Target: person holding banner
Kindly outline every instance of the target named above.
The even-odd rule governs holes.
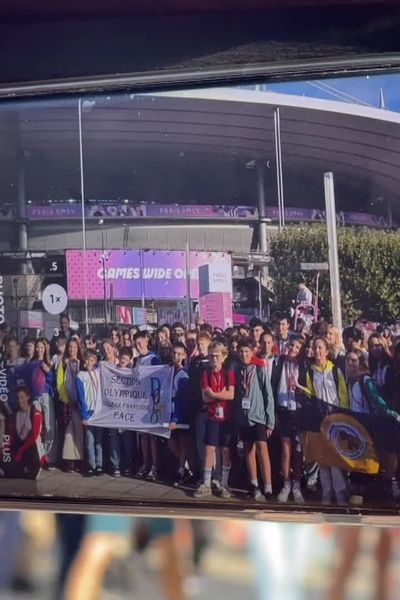
[[[68,472],[72,472],[78,468],[77,462],[84,460],[84,438],[78,402],[77,381],[77,377],[83,366],[83,360],[80,346],[76,340],[70,339],[67,343],[63,359],[57,370],[57,388],[60,400],[63,402],[63,424],[65,429],[62,453],[62,458],[66,463]]]
[[[92,350],[88,350],[85,355],[85,371],[81,370],[77,377],[77,382],[78,402],[85,438],[85,448],[88,466],[86,473],[87,477],[98,476],[103,474],[103,428],[90,425],[90,417],[94,414],[101,404],[100,385],[100,379],[98,365],[98,359],[96,351]]]
[[[131,477],[133,473],[133,462],[134,448],[136,439],[134,431],[117,429],[110,429],[110,456],[112,468],[112,477],[120,477],[121,473],[121,463],[123,467],[122,472],[125,477]],[[132,368],[133,353],[131,348],[127,347],[122,347],[118,353],[118,367],[128,369]]]
[[[137,474],[138,477],[145,478],[151,481],[155,481],[159,479],[159,455],[158,438],[154,435],[146,433],[140,433],[140,443],[143,463]],[[145,331],[139,331],[134,337],[134,344],[138,355],[135,361],[135,368],[142,366],[152,366],[161,364],[158,356],[149,350],[149,334]]]
[[[173,486],[177,487],[184,483],[186,473],[185,466],[189,453],[189,434],[190,434],[188,422],[188,403],[189,377],[183,365],[187,359],[187,353],[185,345],[181,343],[175,343],[173,346],[173,359],[174,371],[172,395],[171,418],[170,426],[171,432],[171,436],[169,442],[169,446],[179,463],[178,472]]]
[[[228,484],[231,467],[231,453],[230,448],[235,430],[232,413],[232,401],[235,397],[236,379],[235,372],[224,364],[228,355],[226,346],[219,342],[214,342],[209,348],[211,367],[203,372],[201,384],[202,390],[202,399],[208,410],[208,415],[205,432],[204,442],[206,446],[206,452],[203,476],[203,482],[197,489],[194,496],[200,498],[212,495],[213,491],[211,485],[212,472],[216,464],[216,454],[217,448],[222,448],[222,478],[221,485],[215,488],[216,493],[223,498],[228,498],[232,495],[228,488]]]

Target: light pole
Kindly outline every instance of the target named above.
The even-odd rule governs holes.
[[[85,328],[87,335],[89,332],[89,318],[88,303],[87,280],[87,253],[86,226],[85,203],[84,169],[83,150],[82,119],[82,103],[81,99],[78,99],[78,114],[79,136],[79,147],[80,169],[81,202],[82,234],[83,256],[83,267],[84,289],[84,301],[85,323]]]
[[[326,172],[324,175],[324,181],[326,212],[327,234],[328,239],[329,261],[330,282],[333,325],[342,331],[341,297],[337,237],[336,212],[333,172]]]
[[[102,228],[101,232],[102,244],[102,252],[100,256],[100,261],[102,265],[103,277],[103,292],[104,312],[104,316],[105,326],[107,326],[108,322],[107,298],[106,275],[106,264],[109,259],[109,253],[105,250],[104,243],[104,231]],[[102,222],[99,221],[99,224],[102,225]]]

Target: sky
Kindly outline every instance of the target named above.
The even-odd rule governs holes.
[[[372,76],[354,77],[298,82],[271,84],[263,86],[264,89],[281,93],[297,95],[330,100],[356,102],[362,104],[380,108],[380,89],[382,89],[386,109],[398,112],[400,112],[400,73],[398,74],[382,75]]]

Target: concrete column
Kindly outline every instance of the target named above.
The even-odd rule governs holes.
[[[17,203],[18,225],[18,251],[28,251],[28,230],[26,218],[26,197],[25,174],[25,157],[24,153],[21,149],[17,154]],[[20,272],[23,275],[28,273],[28,261],[24,261],[21,263]]]
[[[258,202],[259,224],[259,248],[262,253],[266,253],[268,248],[267,241],[267,228],[266,215],[265,194],[264,171],[264,167],[261,161],[257,161],[256,165],[257,181]]]

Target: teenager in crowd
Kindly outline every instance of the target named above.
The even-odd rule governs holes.
[[[86,472],[87,476],[100,475],[103,473],[103,428],[90,425],[90,419],[99,407],[101,402],[100,378],[98,366],[98,356],[96,350],[88,349],[85,355],[85,370],[80,370],[77,377],[77,388],[78,402],[82,424],[84,428],[86,457],[87,461],[87,468]]]
[[[228,361],[230,366],[236,371],[239,366],[240,361],[239,359],[238,348],[241,337],[234,335],[230,340],[228,344]]]
[[[76,332],[71,327],[71,320],[69,316],[69,315],[64,313],[60,317],[60,326],[59,335],[63,337],[68,341]]]
[[[131,347],[134,348],[134,339],[135,335],[139,332],[139,330],[138,326],[134,325],[133,325],[128,328],[128,330],[131,342]]]
[[[187,359],[188,365],[194,359],[197,353],[197,339],[198,333],[196,329],[191,329],[186,332],[186,336],[185,343],[187,354]]]
[[[156,345],[161,344],[165,342],[170,342],[171,334],[170,328],[165,325],[164,325],[160,327],[159,327],[156,333]]]
[[[389,398],[388,381],[388,376],[391,369],[391,358],[387,341],[381,334],[375,332],[370,335],[368,341],[369,361],[369,370],[379,392],[385,400]]]
[[[97,349],[97,341],[95,336],[91,334],[87,334],[84,338],[84,347],[86,351],[90,350],[92,351],[96,351]]]
[[[16,367],[20,366],[24,364],[25,360],[20,354],[20,348],[18,342],[15,338],[11,338],[6,342],[5,357],[5,366],[9,368],[12,367]]]
[[[261,338],[261,348],[259,354],[260,359],[264,360],[264,367],[274,392],[274,383],[278,366],[278,358],[275,354],[276,348],[276,342],[274,334],[270,331],[265,331]],[[276,480],[279,476],[281,461],[281,443],[278,430],[276,426],[268,441],[268,447],[271,464],[273,487],[276,483]]]
[[[149,350],[150,343],[150,339],[149,335],[146,331],[142,331],[135,334],[134,342],[135,348],[138,354],[137,359],[136,357],[134,367],[145,366],[150,366],[159,365],[160,363],[158,356],[153,352]]]
[[[122,332],[122,342],[124,347],[132,348],[132,345],[131,337],[128,330],[126,330]]]
[[[118,349],[116,343],[110,338],[106,338],[103,342],[101,348],[101,354],[104,361],[112,365],[118,365]],[[110,449],[112,448],[113,442],[118,443],[114,441],[119,434],[113,429],[108,429],[106,432],[109,440]],[[120,477],[121,475],[119,465],[119,461],[115,460],[118,464],[114,465],[111,460],[111,474],[115,477]]]
[[[231,456],[230,447],[234,433],[233,410],[232,401],[235,395],[236,377],[233,370],[224,366],[228,354],[226,346],[220,343],[214,343],[209,346],[210,367],[203,372],[201,384],[203,403],[208,407],[208,416],[206,424],[204,442],[206,446],[206,452],[203,476],[203,482],[194,493],[197,498],[208,496],[212,494],[211,481],[213,468],[216,463],[216,453],[218,447],[222,449],[222,475],[221,486],[216,488],[216,493],[224,498],[229,498],[231,494],[228,487],[231,464]]]
[[[203,402],[201,384],[203,372],[208,368],[209,364],[208,352],[211,341],[211,335],[205,331],[201,331],[198,336],[196,357],[191,360],[189,367],[189,395],[190,403],[188,408],[191,427],[191,431],[194,432],[196,449],[196,475],[200,481],[202,477],[202,470],[205,464],[206,448],[204,442],[205,431],[208,415],[208,411],[207,407]]]
[[[255,352],[255,341],[249,338],[241,341],[239,345],[240,369],[237,380],[235,405],[236,411],[236,421],[240,428],[240,438],[244,443],[245,456],[249,480],[251,485],[251,494],[256,500],[269,499],[272,495],[272,481],[271,466],[268,448],[268,440],[274,430],[275,420],[274,399],[270,379],[266,370],[253,364],[252,360]],[[260,473],[263,484],[263,494],[260,489],[257,471],[257,460],[260,467]]]
[[[389,406],[380,394],[374,380],[369,373],[369,366],[364,354],[361,350],[355,349],[347,354],[346,361],[346,368],[350,410],[358,412],[384,416],[400,420],[400,415]],[[396,478],[397,458],[394,454],[388,453],[385,451],[379,451],[381,473],[383,480],[382,489],[390,489],[394,497],[399,497],[399,490]]]
[[[400,343],[398,343],[394,349],[393,352],[391,368],[388,373],[386,382],[387,396],[387,400],[390,407],[393,410],[400,413]]]
[[[157,354],[158,358],[159,356],[160,364],[167,365],[171,365],[171,364],[173,360],[173,349],[172,344],[168,341],[167,341],[158,345]]]
[[[186,332],[183,323],[179,322],[175,322],[172,326],[172,332],[171,339],[173,343],[177,342],[181,343],[185,343],[186,339]]]
[[[301,487],[301,480],[303,464],[303,455],[298,433],[295,425],[296,397],[296,384],[306,385],[306,372],[304,364],[304,338],[296,337],[289,343],[287,355],[280,356],[274,379],[273,385],[277,408],[278,426],[278,431],[281,438],[282,453],[281,458],[281,465],[284,482],[278,497],[278,502],[287,503],[291,494],[296,503],[304,503]],[[291,472],[293,468],[293,485],[291,479]]]
[[[245,325],[240,325],[238,329],[238,333],[239,337],[249,337],[251,333],[251,329],[249,326]]]
[[[251,332],[251,336],[255,343],[255,347],[257,351],[258,353],[261,347],[261,339],[263,334],[265,330],[264,325],[261,320],[257,318],[253,318],[250,322]]]
[[[121,472],[126,477],[131,477],[133,473],[134,450],[136,438],[136,433],[130,430],[116,429],[110,429],[110,457],[112,469],[112,476],[117,477],[121,477]],[[122,347],[118,353],[118,368],[128,369],[132,368],[133,353],[130,347]]]
[[[277,327],[277,352],[278,356],[282,356],[288,354],[288,350],[290,345],[291,339],[293,337],[290,330],[290,319],[286,316],[282,316],[277,322],[276,329]]]
[[[173,362],[174,370],[172,394],[172,406],[170,427],[171,431],[171,436],[169,442],[169,446],[178,461],[178,470],[174,485],[178,486],[185,482],[188,475],[192,476],[192,473],[187,473],[185,468],[186,462],[189,458],[189,405],[189,377],[184,367],[187,360],[187,353],[185,345],[180,343],[173,344]]]
[[[370,413],[377,415],[383,415],[395,418],[399,421],[399,415],[396,411],[392,410],[381,396],[374,380],[369,373],[369,366],[364,354],[361,350],[357,349],[348,353],[346,359],[347,380],[349,393],[350,411]]]
[[[33,394],[35,405],[42,412],[43,418],[42,434],[43,444],[47,459],[47,464],[48,468],[54,468],[58,458],[56,410],[54,399],[54,388],[55,384],[53,371],[51,367],[50,348],[47,339],[42,337],[36,341],[34,358],[30,364],[33,368],[31,373],[30,386]]]
[[[344,408],[349,408],[349,402],[346,383],[344,376],[340,370],[333,362],[328,359],[329,353],[329,346],[327,340],[321,337],[316,337],[313,341],[314,364],[307,370],[306,381],[306,386],[300,385],[296,379],[296,387],[310,396],[321,400],[326,403]],[[347,473],[336,467],[327,467],[319,465],[320,479],[322,491],[322,500],[323,504],[330,504],[334,495],[338,504],[342,505],[347,503],[348,496]]]
[[[144,433],[140,433],[139,437],[140,441],[140,447],[142,455],[142,465],[137,473],[137,477],[145,478],[151,481],[155,481],[160,478],[159,461],[159,438],[155,435]],[[149,336],[147,332],[142,331],[137,333],[134,338],[135,347],[138,355],[135,361],[135,368],[146,366],[160,365],[160,361],[156,354],[149,350]]]
[[[368,358],[368,353],[363,346],[364,337],[364,333],[360,328],[352,326],[353,327],[347,327],[342,331],[343,342],[345,347],[346,353],[355,350],[360,350],[364,355],[367,360]]]
[[[36,340],[32,338],[27,338],[24,340],[23,347],[23,357],[25,358],[25,362],[29,362],[34,359],[35,349],[35,344]]]
[[[329,349],[329,358],[336,366],[340,368],[343,374],[345,374],[345,352],[342,337],[340,330],[336,327],[332,325],[328,325],[326,337],[328,343]]]
[[[63,418],[64,438],[62,450],[62,458],[66,463],[67,471],[71,472],[79,468],[78,463],[84,459],[84,439],[78,401],[77,386],[77,378],[79,373],[83,367],[83,362],[81,350],[77,341],[70,339],[67,343],[63,359],[57,370],[57,389],[59,397],[63,404]]]
[[[259,354],[260,358],[264,360],[265,364],[265,368],[270,382],[273,380],[273,376],[278,364],[278,359],[275,354],[274,351],[276,347],[276,343],[275,338],[273,334],[269,332],[264,332],[261,337],[261,344]]]
[[[122,345],[122,333],[120,329],[118,328],[112,328],[111,333],[111,339],[115,346],[119,349]]]
[[[39,476],[42,465],[46,462],[41,439],[42,419],[42,413],[36,409],[28,386],[22,386],[17,389],[18,410],[11,420],[9,430],[11,441],[11,461],[8,476],[35,479]]]
[[[101,352],[103,360],[115,366],[118,362],[118,350],[116,344],[110,339],[112,338],[108,338],[103,341],[101,348]]]
[[[54,340],[53,346],[54,346],[53,354],[51,358],[51,363],[53,370],[54,368],[56,372],[62,360],[65,352],[67,341],[65,337],[59,336]]]

